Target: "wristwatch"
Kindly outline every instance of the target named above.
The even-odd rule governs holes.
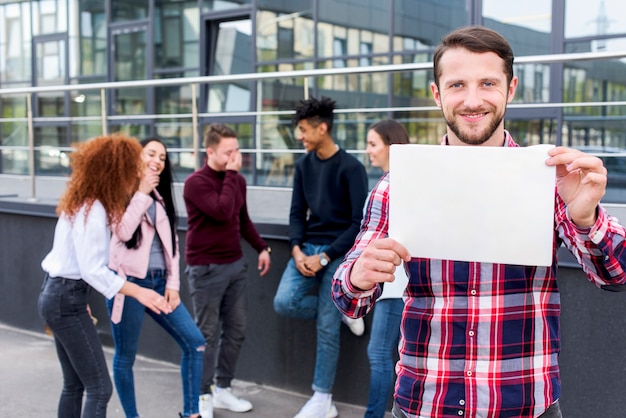
[[[271,247],[267,246],[265,249],[268,253],[271,257],[272,250]]]
[[[321,253],[319,254],[320,260],[320,264],[322,267],[326,267],[329,263],[330,261],[328,257],[323,253]]]

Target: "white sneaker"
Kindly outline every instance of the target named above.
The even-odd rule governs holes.
[[[351,331],[354,335],[358,336],[362,336],[364,333],[365,327],[363,318],[354,319],[342,314],[342,321]]]
[[[213,398],[212,394],[207,394],[200,395],[199,402],[199,412],[202,418],[213,418]]]
[[[253,406],[249,401],[236,397],[232,392],[231,388],[223,388],[215,387],[213,395],[213,407],[220,409],[227,409],[233,412],[246,412],[251,410]],[[201,416],[204,418],[204,415]]]
[[[332,396],[325,398],[326,399],[313,397],[306,402],[308,403],[305,404],[294,418],[334,418],[338,416],[338,412],[335,405],[332,402]]]

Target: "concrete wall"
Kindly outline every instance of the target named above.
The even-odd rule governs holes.
[[[571,418],[606,417],[622,417],[626,408],[626,400],[623,395],[626,362],[626,295],[599,290],[586,281],[579,268],[562,267],[558,273],[562,299],[562,351],[560,359],[562,374],[563,391],[561,400],[564,416]],[[256,254],[245,244],[245,256],[249,264],[248,311],[249,327],[236,374],[237,378],[309,395],[313,372],[315,351],[315,328],[313,322],[293,320],[278,316],[272,308],[273,296],[288,256],[285,225],[258,224],[259,229],[273,248],[271,273],[262,279],[256,272]],[[56,219],[53,206],[47,205],[0,201],[0,322],[34,331],[43,331],[43,324],[37,314],[36,301],[43,277],[39,262],[50,249]],[[342,326],[342,350],[334,393],[337,401],[364,405],[367,398],[369,370],[366,352],[367,335],[358,339]],[[178,348],[168,336],[148,320],[142,332],[140,354],[176,363],[179,358]],[[99,320],[98,328],[104,344],[111,345],[109,324],[102,297],[95,293],[90,304]],[[183,277],[181,293],[184,302],[189,306],[187,283]],[[180,239],[184,246],[185,232],[180,230]],[[368,328],[371,317],[365,321]]]

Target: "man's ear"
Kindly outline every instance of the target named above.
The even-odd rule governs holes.
[[[441,108],[440,94],[439,89],[435,82],[431,82],[431,86],[430,84],[432,94],[437,107]]]
[[[328,126],[326,122],[320,122],[317,127],[316,129],[318,129],[318,133],[323,136],[324,134],[325,136],[328,132]]]

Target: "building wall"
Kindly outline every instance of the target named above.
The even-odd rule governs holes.
[[[562,351],[560,359],[563,388],[561,402],[564,416],[570,418],[609,417],[621,418],[626,407],[626,400],[623,395],[626,343],[626,302],[623,294],[599,290],[586,281],[580,268],[561,267],[559,277],[562,305]],[[248,304],[248,331],[236,373],[236,378],[310,395],[315,353],[315,327],[313,322],[288,319],[277,315],[272,306],[273,296],[289,254],[284,225],[259,224],[259,230],[273,248],[271,272],[261,279],[255,271],[256,253],[244,243],[245,255],[249,265]],[[52,205],[0,201],[0,289],[0,322],[33,331],[43,332],[43,324],[37,313],[37,298],[43,277],[40,262],[51,246],[56,219]],[[341,354],[333,397],[338,401],[364,405],[367,399],[369,376],[369,367],[366,352],[368,337],[356,337],[342,326]],[[171,339],[150,321],[146,321],[141,335],[140,355],[176,363],[179,358],[178,348]],[[98,330],[105,345],[111,345],[110,329],[103,298],[95,293],[90,301],[94,314],[99,319]],[[183,277],[181,295],[184,303],[189,306],[187,282]],[[185,231],[179,231],[179,237],[184,246]],[[371,317],[366,317],[366,325],[369,330]]]

